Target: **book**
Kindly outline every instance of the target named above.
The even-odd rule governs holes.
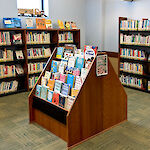
[[[47,87],[48,86],[51,91],[53,91],[55,82],[55,81],[56,80],[50,79],[48,81]]]
[[[68,57],[73,57],[73,53],[68,52],[64,52],[64,58],[62,59],[68,60],[70,58]]]
[[[13,34],[12,39],[13,37],[13,42],[12,40],[13,44],[22,44],[22,37],[21,33],[17,33],[19,34]]]
[[[56,104],[54,105],[59,105],[59,94],[55,92],[53,94],[52,103]]]
[[[58,47],[57,50],[56,58],[62,59],[61,58],[63,57],[63,53],[64,49],[63,47]]]
[[[21,28],[21,19],[19,18],[13,18],[14,23],[14,27],[19,28]]]
[[[55,81],[54,92],[60,93],[61,92],[62,82],[58,80]]]
[[[52,102],[53,95],[53,91],[52,91],[48,89],[48,93],[47,100],[50,102]]]
[[[60,78],[60,73],[58,72],[54,73],[52,73],[52,79],[57,80],[61,79]]]
[[[58,70],[59,73],[64,74],[65,66],[63,63],[60,63]]]
[[[65,70],[65,73],[68,74],[73,74],[73,70],[74,68],[73,67],[69,67],[67,66]]]
[[[33,19],[31,18],[26,18],[26,28],[28,29],[32,29],[33,27]]]
[[[47,84],[48,79],[47,78],[42,76],[41,80],[41,84],[42,86],[46,86]]]
[[[81,49],[75,49],[74,52],[74,56],[75,58],[79,57],[80,58],[84,58],[84,51]]]
[[[75,98],[78,94],[79,92],[79,90],[78,89],[72,88],[71,91],[71,96]]]
[[[68,61],[68,65],[69,69],[70,67],[74,68],[75,66],[75,60],[76,62],[75,57],[69,57]]]
[[[64,108],[65,104],[65,102],[66,96],[61,94],[59,96],[59,106],[63,108]]]
[[[80,90],[83,82],[82,79],[82,77],[80,76],[76,76],[75,79],[75,89]]]
[[[75,98],[74,98],[70,96],[68,96],[65,100],[65,109],[67,109],[69,111],[71,108],[74,102]]]
[[[18,60],[23,59],[24,59],[24,56],[22,50],[18,50],[20,51],[15,51],[16,57]]]
[[[63,22],[64,21],[58,20],[58,25],[60,29],[65,29]]]
[[[46,29],[52,29],[52,21],[49,19],[45,19]]]
[[[47,100],[47,96],[49,87],[42,85],[41,90],[41,98],[45,100]]]
[[[47,71],[46,70],[44,77],[48,79],[46,80],[49,80],[51,76],[51,72]]]
[[[76,63],[75,67],[79,69],[83,68],[84,66],[84,58],[77,57],[76,59]]]
[[[36,96],[41,97],[41,87],[43,86],[39,85],[36,85],[36,90],[35,94]]]
[[[70,91],[70,85],[65,83],[62,83],[61,95],[62,94],[66,96],[68,96]]]
[[[86,45],[84,47],[84,57],[86,61],[88,61],[92,62],[94,59],[96,55],[98,47],[94,46],[90,46]]]
[[[65,28],[67,29],[71,29],[71,22],[67,21],[65,21]]]
[[[51,67],[51,72],[53,73],[58,72],[58,67],[60,63],[59,61],[52,60]]]
[[[70,74],[68,74],[67,79],[67,84],[69,84],[72,89],[74,86],[74,80],[75,76]]]
[[[81,76],[83,80],[84,81],[87,75],[88,71],[88,69],[84,68],[82,68],[81,71]]]
[[[72,74],[75,76],[80,76],[80,70],[77,68],[73,68],[73,70]]]
[[[45,18],[36,18],[36,28],[39,29],[46,29]]]
[[[58,79],[64,83],[66,82],[66,76],[67,78],[66,74],[60,74],[60,79]]]
[[[75,22],[71,22],[71,29],[77,29],[76,23]]]
[[[24,74],[24,70],[20,64],[16,64],[18,65],[15,65],[15,67],[17,74]]]

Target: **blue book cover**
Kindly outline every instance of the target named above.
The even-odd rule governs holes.
[[[78,57],[77,56],[76,63],[75,67],[79,69],[83,68],[84,64],[84,58],[80,58]]]
[[[41,88],[42,86],[41,85],[37,85],[36,88],[36,90],[35,95],[39,97],[41,96]]]
[[[74,86],[74,77],[76,76],[69,74],[68,75],[67,80],[67,84],[69,84],[72,89]]]
[[[50,102],[52,102],[53,95],[53,91],[52,91],[48,89],[48,93],[47,100]]]
[[[70,86],[68,84],[64,83],[62,85],[61,95],[62,94],[66,96],[68,96],[70,90]]]
[[[41,89],[41,98],[45,100],[47,100],[47,96],[49,87],[45,86],[42,86]]]
[[[51,72],[53,73],[58,72],[58,62],[53,60],[51,66]]]
[[[63,109],[65,105],[65,101],[66,97],[61,94],[59,96],[59,106],[63,107]]]
[[[63,47],[58,47],[57,50],[56,58],[60,58],[60,60],[63,56],[64,47],[63,49]]]

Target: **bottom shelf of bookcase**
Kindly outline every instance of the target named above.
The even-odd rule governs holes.
[[[0,97],[11,95],[19,93],[26,92],[28,90],[25,89],[21,89],[23,90],[19,90],[6,93],[0,94]]]
[[[126,85],[121,84],[124,86],[124,87],[133,89],[138,90],[143,92],[150,93],[150,91],[142,89],[136,88],[137,87],[133,87]]]

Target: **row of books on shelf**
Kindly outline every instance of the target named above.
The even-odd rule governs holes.
[[[42,72],[42,71],[44,68],[46,64],[46,62],[38,62],[36,63],[29,63],[28,66],[28,72],[29,74],[38,73]]]
[[[16,34],[12,34],[12,41],[10,37],[10,32],[0,32],[0,46],[3,45],[19,44],[22,44],[22,37],[21,33]]]
[[[69,32],[62,32],[64,33],[60,33],[59,36],[59,43],[72,43],[73,41],[73,33]]]
[[[141,31],[149,31],[150,29],[150,20],[147,19],[139,20],[127,19],[129,20],[122,20],[120,24],[120,30],[130,30],[135,31],[133,30],[138,31],[136,30]]]
[[[150,36],[143,36],[139,34],[137,35],[131,34],[133,35],[126,35],[121,33],[120,36],[120,44],[126,44],[135,45],[150,46]]]
[[[27,49],[27,53],[28,59],[44,58],[50,57],[51,55],[51,50],[52,49],[43,47],[41,48],[33,48]]]
[[[40,32],[36,33],[38,32],[27,32],[26,36],[27,44],[50,44],[50,33],[44,32],[38,33]]]
[[[33,87],[37,81],[39,77],[37,76],[31,76],[33,77],[29,77],[29,87],[30,89],[33,88]]]
[[[142,64],[136,63],[121,62],[120,62],[120,71],[125,71],[126,72],[138,74],[143,75],[144,73],[144,69]]]
[[[17,65],[9,65],[11,66],[4,65],[0,65],[0,78],[13,77],[15,77],[17,72],[18,75],[23,74],[24,74],[24,70],[20,64],[15,64]]]
[[[142,60],[146,60],[147,58],[146,59],[146,54],[144,50],[131,49],[127,48],[120,48],[120,57],[129,59]]]
[[[14,59],[14,57],[13,52],[14,54],[13,50],[8,50],[5,48],[4,50],[0,50],[0,62],[13,61]],[[23,59],[24,59],[24,55],[22,51],[23,50],[16,50],[15,53],[15,55],[18,60]]]
[[[6,93],[13,92],[17,91],[18,85],[18,81],[14,80],[15,81],[5,82],[1,82],[0,85],[0,94],[5,94]]]
[[[26,28],[29,29],[37,28],[38,29],[51,29],[53,28],[52,21],[51,19],[41,18],[36,18],[36,26],[34,26],[34,22],[32,18],[26,18],[25,20],[26,24]],[[20,28],[22,27],[21,20],[20,18],[3,18],[3,24],[5,28]],[[59,20],[58,21],[58,25],[60,29],[77,29],[76,23],[72,21],[65,21],[65,27],[63,21]]]
[[[120,80],[123,85],[125,85],[137,88],[142,89],[144,89],[146,86],[146,82],[145,84],[144,79],[130,76],[129,75],[127,76],[122,74],[121,76],[120,74]]]

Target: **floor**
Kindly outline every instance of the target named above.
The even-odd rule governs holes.
[[[66,150],[66,143],[62,140],[41,127],[35,124],[29,124],[28,119],[28,103],[27,99],[28,93],[22,93],[14,95],[0,98],[0,150]],[[72,150],[150,150],[150,94],[145,93],[125,88],[128,96],[128,121],[120,125],[115,127],[108,131],[77,146]]]

